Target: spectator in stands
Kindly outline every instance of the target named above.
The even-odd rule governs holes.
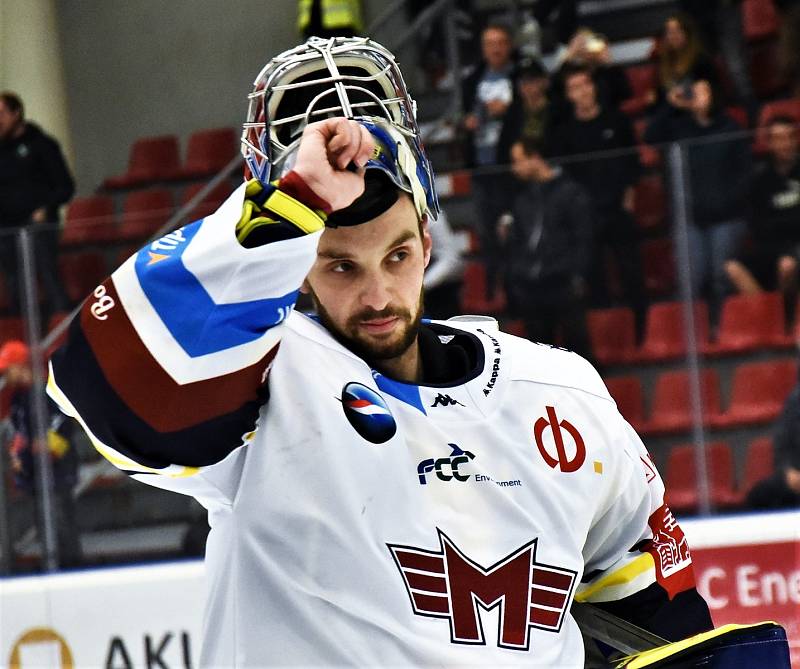
[[[792,322],[797,298],[798,264],[800,255],[800,154],[797,124],[792,117],[776,116],[769,121],[765,130],[768,150],[767,158],[756,170],[751,186],[750,207],[750,228],[751,247],[745,254],[726,263],[726,272],[737,290],[745,294],[755,294],[762,291],[779,289],[784,295],[788,321]]]
[[[460,294],[463,281],[464,263],[462,254],[466,246],[464,235],[454,232],[449,223],[446,213],[442,209],[435,223],[429,227],[435,248],[432,253],[431,260],[424,274],[424,310],[427,317],[438,319],[445,319],[460,313]]]
[[[566,94],[572,108],[569,117],[553,129],[552,140],[548,142],[550,156],[564,158],[564,168],[591,196],[595,212],[595,234],[597,251],[594,255],[591,281],[593,302],[606,307],[612,300],[606,278],[604,250],[607,246],[614,255],[619,268],[626,299],[635,312],[638,334],[642,332],[645,309],[642,274],[638,246],[638,234],[632,213],[634,204],[634,186],[641,172],[631,121],[617,109],[603,106],[599,100],[590,69],[584,66],[572,66],[563,73]]]
[[[78,457],[72,441],[73,421],[60,412],[50,400],[45,398],[49,412],[45,444],[37,440],[32,403],[33,370],[30,364],[30,351],[23,341],[9,340],[0,349],[0,375],[12,394],[9,418],[13,434],[9,447],[9,452],[12,472],[17,488],[34,498],[37,522],[41,519],[40,508],[39,482],[36,475],[39,448],[48,449],[52,463],[55,523],[59,554],[59,564],[63,567],[75,566],[81,563],[81,549],[73,490],[77,482],[78,468]]]
[[[571,39],[563,56],[561,65],[553,78],[553,97],[557,116],[568,116],[571,111],[569,101],[566,97],[565,85],[565,76],[578,68],[586,67],[590,71],[596,88],[596,95],[601,106],[608,109],[618,109],[623,101],[632,96],[632,89],[623,69],[613,63],[609,44],[606,38],[587,28],[580,28]]]
[[[7,229],[27,226],[32,232],[37,265],[46,294],[49,313],[68,310],[69,302],[59,279],[57,261],[59,228],[59,207],[69,201],[74,192],[74,183],[57,141],[46,134],[36,125],[25,120],[23,103],[16,94],[3,91],[0,95],[0,228]],[[16,246],[12,236],[4,235],[0,240],[0,268],[5,273],[12,312],[18,312],[19,296]]]
[[[692,18],[688,15],[679,13],[671,16],[665,21],[658,50],[658,72],[659,88],[650,95],[650,101],[656,109],[668,104],[675,106],[677,101],[687,110],[689,105],[687,98],[692,85],[695,81],[704,80],[717,84],[718,74],[713,62],[707,54],[698,29]]]
[[[693,17],[710,52],[720,52],[735,89],[738,102],[745,107],[751,120],[757,118],[758,104],[755,98],[749,71],[749,60],[746,42],[744,38],[742,0],[680,0],[680,6],[687,14]]]
[[[741,127],[719,107],[717,93],[707,80],[694,82],[688,92],[673,88],[668,95],[669,104],[661,108],[645,130],[645,141],[654,144],[684,140],[688,157],[688,183],[691,196],[690,218],[688,229],[692,290],[695,297],[709,297],[712,321],[716,322],[721,302],[730,287],[724,264],[737,255],[746,226],[744,217],[751,169],[751,160],[748,138],[743,136]]]
[[[782,413],[777,422],[774,437],[775,459],[775,473],[770,477],[755,484],[748,494],[746,500],[747,507],[760,510],[793,507],[800,506],[800,384],[792,390],[785,403]]]
[[[553,126],[553,109],[548,97],[549,79],[547,72],[539,61],[532,59],[521,62],[518,74],[517,96],[508,111],[508,121],[504,124],[500,144],[509,147],[514,141],[529,140],[543,143],[548,130]]]
[[[555,345],[559,330],[565,346],[592,360],[586,323],[587,283],[592,253],[593,213],[588,193],[559,167],[552,166],[543,156],[540,145],[530,139],[513,144],[511,151],[513,172],[518,181],[518,190],[509,215],[503,216],[498,224],[497,233],[506,255],[505,281],[510,310],[513,316],[523,319],[529,339]]]
[[[513,35],[510,27],[498,22],[487,24],[481,35],[482,61],[464,81],[463,90],[464,117],[463,125],[467,133],[467,153],[470,165],[479,168],[472,181],[474,202],[478,216],[477,230],[481,246],[481,253],[487,269],[487,298],[493,298],[500,261],[494,228],[508,196],[508,175],[497,167],[508,163],[511,136],[503,130],[509,119],[509,110],[514,101],[517,76],[517,66],[513,56]]]
[[[325,37],[343,36],[347,37],[360,34],[363,28],[361,0],[298,0],[297,5],[298,9],[297,28],[303,39],[307,39],[312,36]]]

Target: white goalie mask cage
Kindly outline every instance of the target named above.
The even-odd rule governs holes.
[[[377,168],[386,173],[396,185],[412,195],[418,216],[437,217],[439,208],[432,170],[421,143],[416,117],[416,105],[410,96],[393,55],[381,45],[367,38],[324,38],[310,37],[308,41],[273,58],[260,72],[249,95],[248,112],[241,138],[242,150],[249,172],[264,183],[279,178],[292,168],[303,129],[308,123],[336,116],[342,116],[359,121],[371,132],[376,144],[375,156],[367,163],[367,169]]]

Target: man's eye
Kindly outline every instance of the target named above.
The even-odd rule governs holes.
[[[409,253],[407,250],[400,249],[402,250],[398,250],[391,254],[390,259],[393,261],[401,261],[407,257],[408,257]]]
[[[352,264],[348,262],[341,262],[332,266],[332,272],[343,273],[350,271],[352,268]]]

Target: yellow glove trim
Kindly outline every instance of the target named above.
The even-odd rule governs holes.
[[[264,205],[265,208],[290,222],[307,234],[319,231],[324,227],[324,221],[319,214],[305,205],[279,190],[275,190],[267,199]]]

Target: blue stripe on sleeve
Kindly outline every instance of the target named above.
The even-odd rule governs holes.
[[[203,222],[198,221],[166,236],[139,251],[135,261],[136,274],[144,293],[173,337],[190,357],[196,357],[220,351],[253,341],[286,318],[294,305],[298,291],[277,297],[236,303],[217,304],[198,280],[183,264],[182,255]]]

